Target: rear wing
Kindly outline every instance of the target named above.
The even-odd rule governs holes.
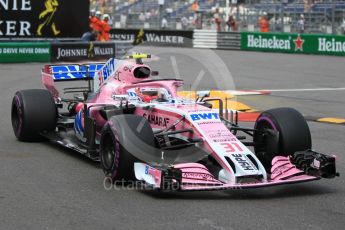
[[[46,89],[50,91],[55,100],[60,98],[59,92],[55,86],[54,82],[73,81],[88,81],[88,87],[87,91],[89,92],[92,90],[92,86],[91,81],[97,76],[97,72],[103,68],[104,63],[90,63],[88,64],[79,64],[59,65],[45,65],[42,71],[42,82]]]
[[[76,81],[85,80],[89,82],[88,92],[97,92],[101,86],[105,84],[109,80],[110,76],[113,76],[119,67],[125,61],[112,58],[105,63],[96,63],[80,64],[58,65],[46,65],[42,70],[42,82],[45,87],[50,91],[55,99],[59,99],[59,93],[54,84],[55,82],[72,81]],[[75,89],[77,88],[69,88],[69,90]]]
[[[89,80],[93,79],[96,75],[97,72],[103,68],[104,64],[105,63],[90,63],[88,64],[82,64],[76,65],[78,64],[64,65],[46,65],[42,70],[42,75],[50,75],[55,82],[61,81],[82,80]]]

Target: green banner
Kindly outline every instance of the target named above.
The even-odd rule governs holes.
[[[345,56],[345,36],[327,35],[301,34],[294,34],[272,33],[258,33],[242,32],[241,35],[241,49],[244,50],[258,51],[275,52],[299,53],[310,54],[336,55]]]
[[[34,43],[24,42],[19,43],[15,42],[8,42],[6,43],[0,43],[0,63],[5,63],[28,62],[50,62],[51,52],[50,43],[46,42],[43,43],[41,42]]]

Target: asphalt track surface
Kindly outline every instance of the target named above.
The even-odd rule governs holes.
[[[103,185],[103,174],[98,165],[74,153],[48,143],[22,143],[15,140],[10,122],[10,107],[12,97],[17,90],[31,88],[41,88],[39,72],[42,64],[0,64],[0,71],[0,189],[0,229],[219,229],[342,229],[345,225],[345,185],[344,181],[345,161],[345,126],[339,125],[309,122],[313,139],[313,147],[321,152],[332,153],[338,156],[338,167],[341,177],[331,180],[323,180],[302,184],[261,189],[212,192],[174,193],[162,195],[134,190],[130,188],[107,191]],[[343,58],[327,56],[315,56],[226,51],[216,51],[217,55],[223,60],[231,71],[237,89],[253,90],[262,89],[278,89],[331,88],[345,87],[345,63]],[[290,106],[298,109],[305,115],[345,117],[345,91],[340,91],[278,92],[263,96],[241,96],[238,100],[247,103],[256,109],[262,110],[273,107]],[[193,83],[203,66],[189,57],[197,50],[185,49],[178,49],[189,55],[175,55],[175,61],[187,85]],[[173,77],[168,48],[150,48],[152,53],[163,53],[160,60],[153,64],[165,77]],[[198,89],[215,88],[214,83],[205,69],[205,77],[198,84]]]

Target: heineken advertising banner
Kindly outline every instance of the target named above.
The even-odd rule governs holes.
[[[188,47],[192,47],[193,43],[192,44],[193,36],[193,31],[166,30],[157,30],[135,29],[112,29],[110,32],[110,36],[112,40],[119,41],[132,41],[134,45],[143,44],[147,45],[160,46],[167,46]]]
[[[0,43],[0,62],[3,63],[27,62],[50,62],[50,43],[29,43],[23,42],[19,43],[15,43],[11,42],[13,43]]]
[[[89,0],[10,0],[0,0],[0,37],[81,37],[83,33],[87,31],[89,26],[88,20],[89,14]]]
[[[116,48],[114,42],[60,42],[56,43],[52,43],[51,46],[52,51],[51,60],[53,62],[76,62],[85,60],[89,60],[104,61],[110,58],[115,57]]]
[[[337,55],[345,56],[345,36],[327,35],[301,34],[292,34],[270,33],[256,33],[243,32],[241,35],[241,49],[244,50],[275,52],[299,53],[310,54]]]

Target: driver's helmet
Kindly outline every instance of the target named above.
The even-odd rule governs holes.
[[[164,88],[136,88],[135,91],[138,96],[143,102],[147,102],[147,103],[152,101],[163,102],[167,102],[169,99],[169,92]]]

